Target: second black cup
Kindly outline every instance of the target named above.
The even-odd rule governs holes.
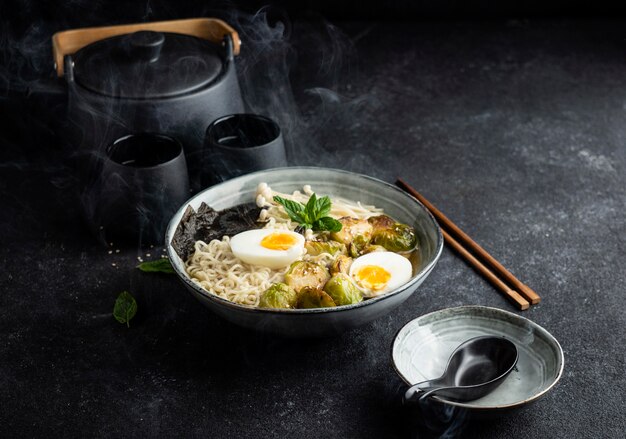
[[[287,166],[287,160],[283,138],[280,128],[277,123],[267,117],[255,114],[234,114],[219,118],[210,124],[206,131],[205,142],[207,166],[204,167],[210,172],[208,180],[211,185],[241,175],[264,169]]]

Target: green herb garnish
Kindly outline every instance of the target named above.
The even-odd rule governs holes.
[[[117,298],[114,306],[113,315],[118,322],[122,323],[126,323],[129,328],[129,321],[135,316],[137,309],[137,305],[136,301],[132,295],[126,291],[122,291]]]
[[[175,272],[169,260],[165,258],[155,260],[143,262],[137,266],[141,271],[146,272],[174,273]]]
[[[331,209],[331,202],[329,197],[325,196],[318,199],[314,192],[310,197],[306,205],[295,201],[285,199],[278,196],[273,197],[274,201],[282,205],[290,218],[301,225],[304,229],[311,229],[314,231],[324,231],[337,232],[341,230],[343,224],[331,217],[327,216]]]

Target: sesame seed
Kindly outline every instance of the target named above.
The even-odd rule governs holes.
[[[112,254],[112,250],[110,250],[109,249],[108,254]]]
[[[121,250],[117,249],[116,248],[115,253],[120,253],[120,251]]]

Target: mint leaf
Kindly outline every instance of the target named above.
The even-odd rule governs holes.
[[[305,207],[305,216],[308,222],[311,224],[316,220],[318,219],[318,218],[316,210],[316,204],[317,198],[315,193],[313,193],[310,197]]]
[[[320,231],[324,231],[337,232],[342,229],[342,223],[337,220],[333,218],[329,217],[322,217],[313,224],[313,230]]]
[[[327,231],[336,232],[341,230],[342,226],[340,222],[330,217],[326,216],[331,210],[331,201],[329,197],[325,196],[318,199],[314,192],[305,205],[301,203],[285,199],[278,196],[273,197],[274,201],[282,205],[289,216],[292,220],[300,224],[300,227],[305,229],[309,228],[315,231]]]
[[[143,262],[137,266],[141,271],[146,272],[155,272],[166,273],[170,274],[175,272],[169,260],[170,259],[162,258],[156,260]]]
[[[113,311],[113,315],[116,320],[121,323],[126,323],[129,328],[129,321],[135,316],[137,309],[137,304],[133,296],[127,291],[123,291],[116,299]]]
[[[324,196],[324,197],[317,199],[315,204],[315,208],[317,216],[317,218],[321,218],[324,217],[330,212],[331,208],[331,201],[329,197],[328,196]]]
[[[305,213],[305,206],[298,202],[282,198],[283,197],[275,196],[272,198],[278,203],[282,205],[288,215],[292,220],[301,224],[307,224],[307,219]]]

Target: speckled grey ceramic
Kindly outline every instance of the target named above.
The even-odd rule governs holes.
[[[443,249],[443,238],[437,223],[425,207],[412,197],[392,185],[370,177],[344,171],[311,167],[289,167],[261,171],[236,178],[207,189],[190,199],[171,219],[166,235],[166,243],[168,255],[177,274],[192,294],[211,310],[227,320],[245,327],[294,337],[319,336],[336,334],[369,322],[389,312],[410,297],[433,269]],[[190,205],[197,210],[202,201],[218,210],[254,200],[257,185],[261,182],[267,182],[275,191],[288,192],[302,189],[303,185],[310,184],[315,192],[321,195],[338,196],[383,208],[385,212],[397,220],[415,227],[420,243],[420,261],[415,274],[411,281],[399,288],[384,295],[357,304],[330,308],[288,310],[260,309],[233,303],[208,292],[190,280],[184,270],[183,262],[171,246],[173,234],[186,208]]]
[[[432,396],[434,400],[453,406],[465,408],[474,411],[504,411],[520,407],[536,400],[550,390],[557,382],[561,376],[564,363],[563,352],[558,342],[550,333],[540,326],[525,318],[499,309],[479,306],[464,306],[437,311],[420,317],[409,322],[399,331],[394,340],[392,348],[392,359],[397,372],[406,383],[411,385],[441,375],[449,357],[456,347],[468,339],[483,335],[503,336],[514,342],[518,348],[519,358],[515,368],[501,385],[491,393],[479,399],[468,402],[453,402],[439,396]]]

